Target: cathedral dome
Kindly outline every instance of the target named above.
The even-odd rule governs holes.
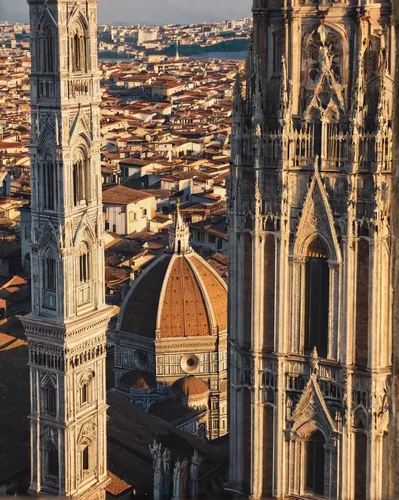
[[[189,398],[191,397],[202,396],[209,393],[209,387],[200,379],[193,375],[189,375],[181,378],[175,381],[171,387],[172,391],[184,394],[185,396]]]
[[[205,336],[211,336],[227,330],[227,286],[220,276],[196,253],[190,249],[190,251],[170,253],[160,256],[134,283],[122,307],[118,323],[118,331],[130,333],[152,339]]]

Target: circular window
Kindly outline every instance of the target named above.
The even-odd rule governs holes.
[[[192,372],[196,371],[199,365],[199,360],[197,356],[193,354],[188,354],[190,355],[185,355],[181,360],[181,366],[184,371],[188,373],[192,373]]]
[[[139,370],[146,370],[148,367],[148,358],[147,354],[141,351],[135,351],[134,358],[136,366]]]

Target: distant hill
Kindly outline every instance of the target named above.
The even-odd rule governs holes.
[[[248,39],[234,39],[232,40],[228,40],[204,47],[197,44],[187,45],[181,45],[179,48],[179,55],[185,57],[189,56],[202,55],[209,53],[221,53],[246,52],[248,49]],[[176,54],[176,45],[165,48],[162,54],[172,57]]]

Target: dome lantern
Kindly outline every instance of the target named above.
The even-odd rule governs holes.
[[[189,225],[186,223],[184,221],[180,211],[180,200],[178,200],[176,212],[174,218],[174,223],[170,226],[169,231],[169,248],[171,253],[182,254],[190,252],[191,250],[189,243],[190,236]]]

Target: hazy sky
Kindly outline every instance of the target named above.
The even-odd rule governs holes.
[[[190,23],[239,18],[250,16],[252,0],[100,0],[99,13],[99,22],[110,24],[114,22],[123,22],[135,24],[141,23],[152,24],[183,23]],[[0,19],[13,20],[27,14],[28,9],[26,0],[0,0]]]

